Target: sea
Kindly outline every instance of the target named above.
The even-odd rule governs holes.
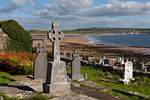
[[[146,48],[150,48],[150,34],[126,34],[122,35],[95,35],[79,36],[70,36],[72,37],[76,37],[87,38],[89,43],[97,44],[106,45],[116,46],[131,47],[135,47]],[[68,35],[67,37],[69,37]]]
[[[69,36],[67,35],[66,37],[76,37],[87,38],[88,40],[87,42],[95,44],[106,45],[116,46],[131,47],[149,48],[150,48],[150,34],[126,34],[120,35],[121,34],[117,35],[94,35],[78,36],[71,35]],[[44,39],[47,35],[36,35],[32,36],[34,38],[32,39],[40,40]]]

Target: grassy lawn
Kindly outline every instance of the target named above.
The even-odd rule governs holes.
[[[115,79],[114,77],[118,77],[116,78],[117,79],[119,78],[120,78],[120,77],[116,75],[111,75],[114,76],[113,78],[107,77],[110,76],[111,76],[109,72],[103,72],[102,70],[94,68],[95,67],[89,66],[82,66],[81,69],[81,73],[83,74],[87,74],[88,78],[89,79],[86,79],[94,82],[102,84],[109,87],[111,89],[108,91],[107,92],[121,97],[126,98],[130,100],[139,100],[139,98],[134,96],[128,96],[124,94],[114,91],[111,91],[114,89],[124,91],[133,91],[149,97],[150,97],[150,86],[146,85],[147,84],[140,86],[133,86],[129,85],[119,84],[119,82],[117,82],[117,80],[116,81],[116,83],[111,82],[107,81],[103,81],[102,78],[105,78],[110,80],[115,81]],[[68,68],[67,72],[69,73],[72,71]]]
[[[0,84],[5,83],[13,82],[16,81],[12,79],[10,74],[4,72],[0,72]]]

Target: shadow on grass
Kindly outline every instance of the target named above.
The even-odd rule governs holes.
[[[132,94],[127,92],[114,89],[112,89],[112,91],[120,93],[124,95],[131,96],[135,96],[139,98],[139,100],[149,100],[149,99],[142,96],[136,95],[137,94]]]
[[[6,79],[12,82],[15,82],[16,80],[9,78],[5,76],[1,76],[1,78]]]

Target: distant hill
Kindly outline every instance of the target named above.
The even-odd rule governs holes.
[[[135,28],[97,28],[93,27],[95,28],[83,28],[72,30],[65,30],[61,31],[64,32],[66,34],[108,34],[106,33],[110,34],[108,33],[119,34],[141,34],[146,33],[150,34],[150,29]],[[41,33],[48,33],[48,31],[34,30],[30,30],[28,31],[32,34],[33,33],[38,33],[36,34]]]
[[[28,33],[29,31],[32,35],[33,33],[36,34],[43,34],[48,33],[48,31],[36,30],[28,30]]]

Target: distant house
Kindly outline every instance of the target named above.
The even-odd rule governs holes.
[[[6,38],[9,36],[3,32],[1,28],[0,29],[0,49],[2,50],[4,47],[6,42]]]

